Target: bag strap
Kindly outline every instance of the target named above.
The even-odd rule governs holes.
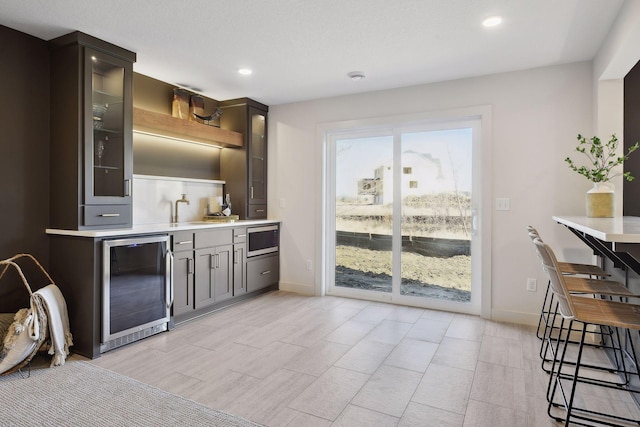
[[[51,277],[41,264],[37,260],[35,257],[30,254],[22,253],[23,254],[18,254],[10,258],[0,261],[0,265],[4,265],[4,267],[0,273],[0,278],[1,280],[9,267],[12,266],[16,269],[21,279],[28,291],[30,296],[32,295],[32,291],[25,276],[20,267],[15,261],[21,258],[26,258],[32,260],[34,264],[38,267],[48,280],[50,284],[56,284]]]

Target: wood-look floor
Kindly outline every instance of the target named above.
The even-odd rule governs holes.
[[[546,414],[545,392],[548,376],[541,371],[538,353],[540,343],[531,327],[483,320],[479,317],[335,297],[307,297],[284,292],[272,292],[179,326],[173,331],[157,335],[105,354],[92,363],[212,407],[269,426],[506,426],[557,426]],[[597,390],[583,393],[578,399],[593,408],[603,407],[640,417],[638,409],[628,394]]]

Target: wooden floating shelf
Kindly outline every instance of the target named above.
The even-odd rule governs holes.
[[[240,133],[222,129],[196,122],[177,118],[171,116],[133,107],[133,129],[140,132],[192,142],[220,147],[239,148],[243,146],[243,135]]]

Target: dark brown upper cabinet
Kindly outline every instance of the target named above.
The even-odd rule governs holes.
[[[79,32],[75,32],[50,41],[51,55],[51,103],[50,226],[54,228],[73,229],[93,229],[130,227],[132,223],[132,88],[133,68],[137,54]]]
[[[243,219],[262,219],[267,218],[267,138],[268,106],[247,98],[242,98],[220,102],[220,107],[224,113],[220,119],[221,128],[243,133],[245,141],[242,148],[230,150],[222,150],[220,162],[221,179],[226,181],[226,192],[231,195],[232,212],[239,215]]]

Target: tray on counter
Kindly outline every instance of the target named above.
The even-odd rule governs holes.
[[[203,216],[203,221],[208,222],[234,222],[239,220],[239,215],[220,216],[208,215],[204,217]]]

